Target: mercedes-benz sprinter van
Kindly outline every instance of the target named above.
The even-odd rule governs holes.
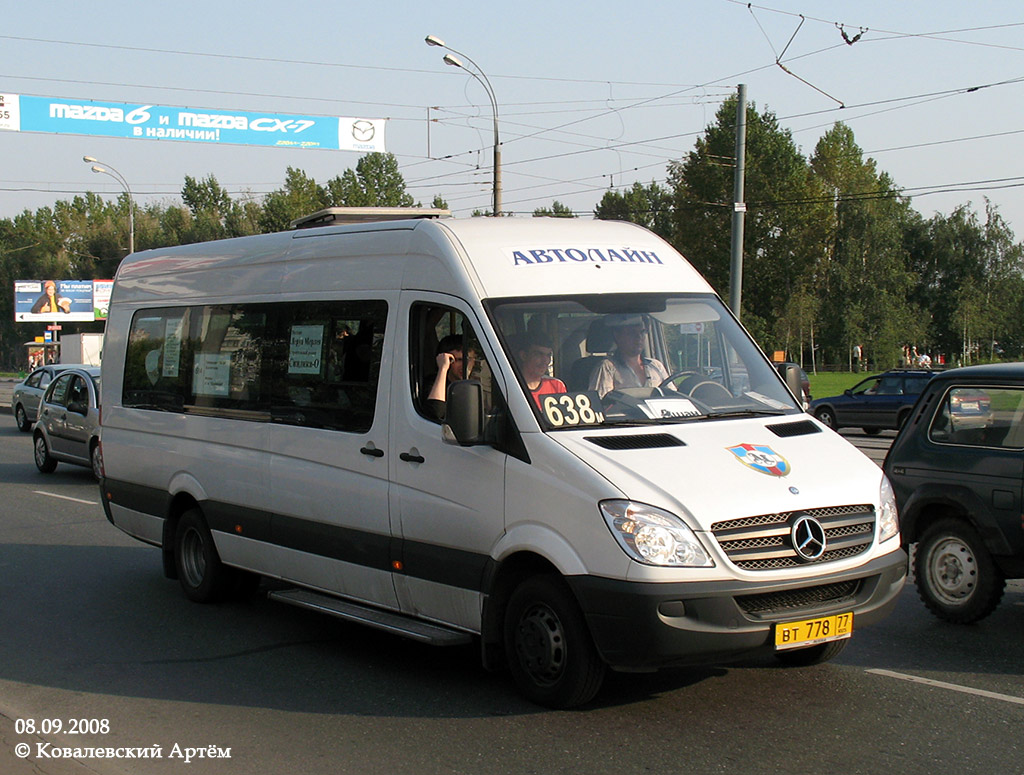
[[[892,489],[876,464],[804,412],[778,373],[704,279],[666,242],[634,224],[592,220],[527,218],[415,219],[344,225],[319,225],[275,234],[138,252],[125,259],[116,274],[107,326],[102,385],[103,503],[112,524],[163,551],[164,569],[196,602],[219,600],[263,577],[272,597],[436,644],[478,642],[486,666],[507,666],[525,696],[554,708],[578,705],[595,696],[607,668],[635,671],[772,654],[789,663],[808,664],[832,658],[860,628],[881,619],[893,606],[907,574]]]

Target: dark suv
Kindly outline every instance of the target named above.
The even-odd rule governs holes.
[[[905,420],[918,397],[935,373],[928,370],[911,370],[895,369],[865,379],[841,395],[817,399],[811,402],[809,412],[822,422],[835,430],[845,427],[862,427],[867,434],[876,434],[885,429],[899,429]]]
[[[917,586],[923,602],[937,616],[953,623],[971,623],[991,614],[1002,597],[1006,578],[1024,578],[1024,523],[1022,519],[1022,485],[1024,478],[1024,363],[969,367],[940,373],[929,382],[889,452],[884,467],[894,489],[899,509],[903,544],[918,543],[914,566]]]

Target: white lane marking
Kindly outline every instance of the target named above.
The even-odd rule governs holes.
[[[32,491],[36,494],[44,495],[50,497],[66,500],[87,505],[99,505],[99,503],[95,501],[86,500],[57,494],[44,491]]]
[[[1016,704],[1024,705],[1024,698],[992,692],[906,674],[886,670],[870,669],[865,672],[873,674],[950,690],[981,697],[999,700]]]

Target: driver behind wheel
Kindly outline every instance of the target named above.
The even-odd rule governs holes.
[[[596,390],[602,398],[611,390],[641,387],[659,387],[669,376],[664,365],[656,359],[644,357],[643,352],[647,330],[643,316],[637,315],[617,315],[605,317],[605,324],[612,333],[616,347],[609,358],[605,359],[591,376],[589,389]]]

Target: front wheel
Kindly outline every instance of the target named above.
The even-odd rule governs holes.
[[[28,419],[24,407],[20,404],[18,404],[15,409],[15,419],[18,429],[23,432],[28,432],[31,427],[31,423]]]
[[[606,667],[596,650],[582,613],[570,591],[560,579],[553,576],[538,576],[525,580],[512,594],[506,612],[504,624],[505,651],[513,677],[520,691],[529,699],[543,706],[554,708],[568,708],[584,704],[595,696],[603,680]]]
[[[979,534],[965,521],[958,519],[944,519],[930,526],[924,533],[917,549],[914,568],[919,595],[927,608],[940,618],[953,623],[964,624],[978,621],[989,615],[997,606],[1004,592],[1005,579],[994,563]]]
[[[57,461],[50,454],[49,448],[45,438],[41,433],[35,435],[34,444],[34,462],[40,472],[45,473],[51,473],[56,469]]]

